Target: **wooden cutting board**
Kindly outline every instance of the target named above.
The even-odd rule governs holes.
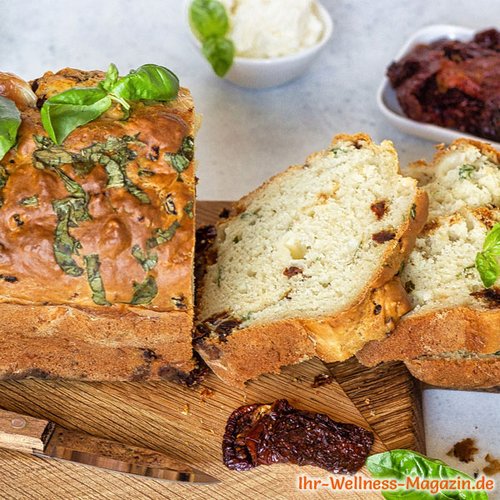
[[[296,366],[286,368],[280,376],[265,376],[249,384],[244,391],[224,385],[211,374],[199,388],[189,389],[166,382],[136,383],[93,383],[33,380],[0,382],[0,408],[47,418],[71,429],[77,429],[99,436],[159,450],[220,479],[220,484],[207,486],[162,482],[117,474],[59,461],[39,459],[8,451],[0,451],[0,490],[2,498],[122,498],[242,499],[255,498],[290,499],[304,497],[295,484],[300,473],[326,479],[329,474],[317,468],[282,465],[263,467],[244,473],[229,472],[221,463],[221,438],[227,418],[239,405],[285,398],[300,408],[327,413],[335,419],[370,428],[377,434],[373,452],[402,447],[424,451],[419,390],[402,364],[390,364],[378,369],[362,368],[355,360],[326,366],[316,359]],[[200,202],[198,208],[199,224],[213,223],[227,202]],[[370,499],[381,497],[371,493],[351,493],[322,490],[321,497]],[[316,390],[311,387],[315,375],[331,372],[337,380]]]

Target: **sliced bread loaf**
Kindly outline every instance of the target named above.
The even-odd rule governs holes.
[[[356,355],[361,362],[370,366],[389,360],[409,360],[426,357],[412,363],[412,370],[423,374],[424,366],[430,369],[429,376],[444,366],[457,367],[463,352],[489,355],[500,350],[500,279],[493,287],[485,289],[475,265],[476,254],[481,251],[487,233],[500,218],[500,172],[499,154],[488,145],[466,140],[457,140],[449,148],[441,150],[436,156],[432,167],[420,165],[413,168],[420,174],[426,171],[424,188],[429,196],[429,212],[433,215],[417,240],[415,248],[401,274],[401,278],[409,294],[414,309],[402,319],[395,331],[383,341],[370,342]],[[444,374],[442,379],[444,386],[449,377]],[[462,365],[473,366],[471,360]],[[477,363],[483,363],[482,358],[477,358]],[[442,356],[438,361],[434,358]]]
[[[205,271],[198,288],[199,302],[196,348],[217,375],[228,382],[240,385],[262,373],[279,371],[280,367],[317,356],[327,361],[348,359],[369,340],[382,338],[393,329],[399,317],[410,309],[405,292],[395,275],[412,248],[427,216],[427,198],[414,179],[400,175],[397,154],[389,140],[376,146],[367,135],[337,136],[330,149],[310,156],[304,165],[290,167],[238,202],[231,217],[218,225],[213,243],[207,251]]]

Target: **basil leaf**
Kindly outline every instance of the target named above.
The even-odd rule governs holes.
[[[210,37],[203,42],[202,49],[203,54],[211,65],[215,73],[220,77],[225,76],[231,67],[233,62],[235,51],[234,45],[232,41],[226,38],[220,37]]]
[[[180,147],[177,153],[165,153],[165,159],[170,162],[175,171],[179,174],[183,173],[189,166],[194,157],[194,138],[191,136],[184,137]]]
[[[495,255],[500,255],[500,223],[496,223],[493,227],[488,233],[485,239],[483,246],[483,251],[491,252]]]
[[[193,213],[193,201],[189,201],[184,207],[184,209],[183,209],[187,216],[191,219],[193,219],[194,214]]]
[[[111,188],[116,188],[125,187],[125,176],[119,164],[115,161],[108,157],[104,155],[100,158],[100,162],[104,167],[108,176],[108,179],[106,187]]]
[[[87,195],[84,189],[75,181],[70,177],[63,171],[60,168],[54,169],[63,182],[67,191],[72,197],[87,200]]]
[[[488,252],[481,252],[477,254],[475,262],[476,267],[480,275],[482,281],[485,287],[488,288],[494,285],[497,279],[500,274],[500,266],[498,262],[497,257]]]
[[[466,474],[450,467],[440,460],[431,459],[411,450],[394,450],[367,457],[366,466],[374,478],[404,480],[408,477],[418,477],[422,479],[434,480],[458,478],[474,480]],[[382,492],[383,497],[389,500],[395,500],[407,498],[413,500],[451,499],[462,500],[488,500],[488,495],[482,491],[472,491],[462,490],[444,491],[434,494],[424,490],[411,490],[402,489]]]
[[[98,254],[92,254],[84,257],[87,273],[87,277],[89,285],[92,291],[92,299],[97,305],[110,306],[111,304],[107,301],[104,287],[100,271],[100,262]]]
[[[466,179],[471,178],[472,173],[476,170],[476,166],[469,164],[463,164],[459,169],[459,178],[463,180]]]
[[[4,188],[6,184],[9,177],[9,174],[5,168],[1,164],[0,166],[0,190]]]
[[[165,67],[152,64],[145,64],[136,70],[131,72],[126,76],[121,78],[108,90],[112,96],[122,99],[135,101],[140,100],[169,101],[177,96],[179,88],[179,80],[175,74]]]
[[[156,267],[158,260],[158,254],[149,252],[147,254],[143,252],[139,245],[134,245],[132,249],[132,254],[140,264],[145,271],[148,272]]]
[[[30,207],[37,207],[39,206],[39,202],[38,197],[37,195],[32,195],[34,196],[22,198],[19,203],[20,205]]]
[[[157,294],[158,290],[155,278],[152,276],[147,276],[143,283],[138,283],[134,282],[133,285],[134,293],[130,304],[135,305],[145,305],[150,304]]]
[[[190,161],[192,161],[194,157],[194,140],[193,136],[185,136],[183,139],[180,150],[180,153],[186,158]]]
[[[53,246],[55,259],[60,268],[67,274],[74,277],[82,276],[84,270],[81,269],[73,258],[73,254],[77,254],[81,246],[80,242],[70,235],[69,229],[76,226],[75,217],[72,204],[70,199],[58,200],[53,202],[53,207],[58,221],[56,226],[55,235]]]
[[[107,187],[112,188],[124,188],[144,204],[150,204],[151,202],[147,194],[143,191],[130,180],[126,171],[127,164],[137,157],[136,152],[129,148],[129,144],[133,142],[140,142],[136,138],[129,136],[125,136],[121,138],[109,137],[105,143],[97,143],[81,151],[82,156],[88,161],[99,163],[104,166],[108,177]]]
[[[189,10],[189,21],[192,30],[199,40],[203,41],[207,38],[214,36],[222,36],[226,35],[229,29],[229,20],[224,6],[220,1],[214,0],[194,0],[191,4]]]
[[[9,176],[9,174],[5,167],[4,168],[1,164],[0,167],[0,209],[3,205],[3,199],[1,195],[1,193],[3,189],[7,183]]]
[[[40,149],[34,150],[33,157],[35,160],[35,167],[42,170],[45,168],[54,168],[66,164],[71,164],[74,159],[74,155],[66,151],[61,147],[54,144],[48,137],[34,136],[34,140]]]
[[[476,255],[475,264],[483,283],[486,288],[493,286],[500,275],[500,264],[498,258],[500,255],[500,223],[496,223],[488,233],[483,244],[483,250]]]
[[[178,221],[174,221],[168,229],[163,229],[159,228],[154,231],[154,237],[148,239],[147,244],[147,248],[151,249],[156,247],[169,241],[173,238],[177,230],[180,226],[180,223]]]
[[[106,73],[105,78],[99,85],[104,90],[108,91],[115,85],[119,78],[119,73],[117,68],[115,64],[111,63]]]
[[[175,154],[171,156],[171,162],[172,166],[179,174],[183,172],[189,167],[190,161],[181,154]]]
[[[21,123],[21,118],[20,113],[13,101],[10,100],[0,95],[0,161],[14,145],[16,142],[17,132]]]
[[[43,105],[41,111],[41,118],[44,128],[52,140],[57,144],[61,144],[68,135],[78,127],[90,122],[102,115],[111,105],[111,99],[105,90],[98,88],[74,88],[63,92],[48,99]]]

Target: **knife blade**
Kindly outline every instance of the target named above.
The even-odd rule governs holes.
[[[42,458],[51,458],[63,460],[117,472],[161,480],[211,484],[219,482],[216,478],[180,462],[164,454],[150,449],[138,447],[111,440],[101,438],[82,432],[66,429],[50,421],[6,411],[0,410],[0,448],[8,449],[30,454]]]

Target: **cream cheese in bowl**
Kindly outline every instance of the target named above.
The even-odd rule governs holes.
[[[240,86],[248,88],[267,88],[284,84],[301,76],[318,56],[331,38],[333,27],[331,16],[318,0],[187,0],[186,18],[190,29],[191,38],[211,65],[216,74]]]
[[[321,37],[324,27],[317,12],[314,0],[221,0],[227,10],[231,23],[229,35],[235,45],[236,55],[240,57],[253,58],[272,58],[290,55],[317,44]]]

